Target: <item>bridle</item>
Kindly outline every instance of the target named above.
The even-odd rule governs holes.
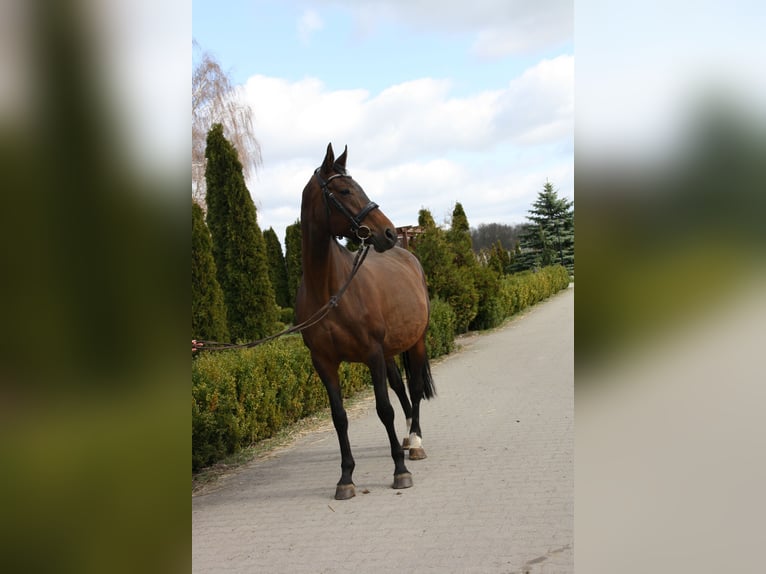
[[[363,242],[371,236],[371,231],[369,227],[361,223],[369,213],[379,207],[377,203],[371,201],[355,216],[340,202],[333,192],[329,190],[329,183],[336,178],[347,178],[351,179],[351,176],[345,173],[337,173],[332,175],[325,181],[320,175],[320,168],[317,168],[314,173],[322,191],[329,219],[330,209],[330,203],[342,214],[350,221],[351,227],[357,237]]]

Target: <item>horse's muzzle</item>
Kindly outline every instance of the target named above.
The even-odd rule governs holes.
[[[395,231],[389,227],[386,227],[381,234],[375,234],[372,240],[374,250],[380,253],[388,250],[394,247],[397,242],[397,235]]]

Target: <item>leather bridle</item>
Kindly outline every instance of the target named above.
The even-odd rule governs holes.
[[[329,190],[329,183],[336,178],[346,178],[351,179],[351,176],[344,173],[337,173],[332,175],[325,181],[320,175],[320,168],[317,168],[314,173],[322,191],[329,218],[330,203],[342,214],[350,221],[351,227],[359,239],[363,241],[367,239],[371,236],[371,231],[369,227],[361,223],[370,212],[380,207],[374,202],[370,201],[358,214],[354,215],[342,204],[332,191]]]

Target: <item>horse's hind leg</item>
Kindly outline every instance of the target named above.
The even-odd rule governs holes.
[[[409,399],[398,367],[394,358],[389,358],[386,362],[386,368],[389,384],[397,396],[400,402],[404,412],[406,420],[406,428],[405,437],[401,446],[405,449],[409,448],[409,442],[408,433],[409,435],[412,419],[412,407]]]
[[[423,398],[430,399],[436,394],[431,377],[427,354],[425,346],[425,339],[423,338],[412,348],[405,352],[403,356],[412,405],[412,421],[410,426],[409,443],[409,459],[414,460],[426,459],[426,454],[422,444],[422,433],[420,425],[420,405]]]
[[[394,424],[395,413],[389,399],[386,378],[388,372],[388,363],[381,353],[371,358],[368,364],[371,374],[374,388],[376,403],[376,411],[387,432],[391,448],[391,453],[395,466],[393,488],[398,489],[412,487],[412,475],[407,469],[404,462],[404,451],[399,443]]]
[[[338,365],[327,364],[319,359],[312,357],[315,368],[326,388],[330,404],[332,417],[338,438],[341,452],[341,464],[342,472],[341,477],[336,487],[335,500],[342,500],[349,499],[355,496],[355,488],[352,477],[355,464],[351,451],[348,433],[348,419],[343,404],[338,373]]]

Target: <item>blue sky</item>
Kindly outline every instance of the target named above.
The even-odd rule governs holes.
[[[429,208],[438,222],[446,220],[457,200],[463,204],[472,227],[484,223],[521,223],[547,178],[562,196],[573,198],[573,88],[572,3],[555,0],[524,2],[486,0],[472,3],[429,0],[367,2],[335,0],[220,2],[192,1],[193,36],[203,49],[213,55],[241,89],[240,97],[254,108],[256,134],[263,149],[263,166],[247,184],[256,203],[261,228],[273,227],[282,240],[285,227],[298,218],[301,191],[330,141],[338,152],[349,145],[349,170],[396,225],[415,224],[420,207]]]

